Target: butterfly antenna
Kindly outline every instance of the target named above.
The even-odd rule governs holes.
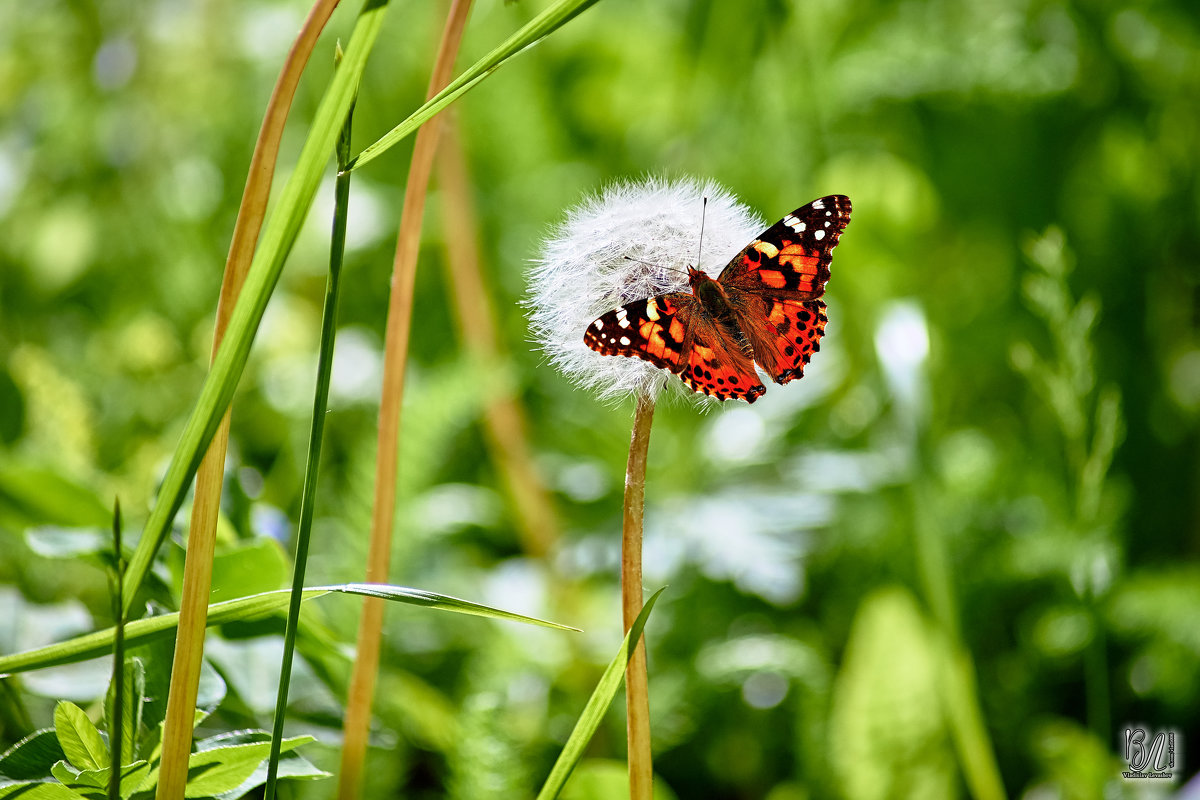
[[[696,270],[700,268],[700,257],[702,252],[703,236],[706,214],[707,196],[703,197],[702,214],[702,219],[700,233],[700,240],[698,246],[698,251],[695,266]]]
[[[682,274],[688,274],[685,271],[670,267],[638,259],[625,255],[624,259],[640,263],[663,270],[680,272]]]

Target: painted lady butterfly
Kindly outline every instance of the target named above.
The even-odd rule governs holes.
[[[817,199],[784,217],[734,257],[715,280],[696,268],[689,268],[690,292],[671,292],[631,303],[604,314],[588,326],[584,342],[600,354],[638,357],[678,375],[692,390],[722,399],[740,398],[752,403],[766,391],[754,368],[755,360],[778,385],[803,376],[803,368],[818,347],[827,319],[821,298],[830,275],[831,254],[850,218],[852,207],[848,196],[832,195]]]

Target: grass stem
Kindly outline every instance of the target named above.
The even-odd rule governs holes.
[[[400,414],[402,404],[419,245],[426,195],[439,135],[440,117],[435,117],[419,129],[414,146],[395,253],[385,337],[385,350],[377,445],[375,490],[365,581],[383,583],[388,581],[395,504]],[[378,669],[383,617],[383,601],[377,598],[365,598],[361,612],[356,655],[348,693],[338,791],[340,800],[353,800],[360,796],[375,683]],[[470,0],[452,0],[430,80],[428,96],[432,97],[449,82],[471,4]]]
[[[351,104],[336,150],[338,173],[335,185],[335,198],[329,269],[324,300],[317,373],[303,486],[291,591],[273,726],[264,800],[275,800],[284,725],[310,540],[326,413],[328,402],[337,325],[338,305],[348,217],[350,179],[352,173],[343,171],[349,159],[353,112]]]
[[[226,410],[197,472],[176,643],[164,730],[160,778],[156,795],[159,800],[180,800],[184,795],[203,647],[211,582],[213,554],[230,424],[230,410]],[[212,354],[214,361],[244,283],[264,219],[283,129],[299,79],[318,38],[339,0],[316,0],[288,55],[269,100],[252,157],[226,264],[218,304]]]
[[[125,562],[122,546],[122,531],[120,505],[118,498],[114,503],[113,524],[114,558],[113,614],[115,631],[113,653],[114,660],[112,682],[114,688],[112,708],[110,713],[109,736],[112,761],[108,789],[108,800],[119,800],[123,754],[125,691],[124,675],[125,649],[124,626],[125,616],[122,602]],[[135,754],[130,753],[131,760]]]

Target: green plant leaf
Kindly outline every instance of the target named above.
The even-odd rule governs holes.
[[[130,763],[136,760],[136,749],[141,726],[146,683],[145,668],[142,659],[135,657],[125,659],[124,669],[125,699],[122,717],[121,734],[123,759]],[[107,730],[110,734],[115,730],[114,719],[115,686],[110,682],[105,701],[105,717]]]
[[[68,701],[60,701],[56,706],[54,714],[55,728],[59,743],[69,762],[78,769],[98,769],[107,766],[110,758],[108,748],[96,727],[81,708]]]
[[[496,48],[465,71],[411,115],[352,160],[347,169],[358,169],[413,133],[423,124],[479,83],[509,59],[535,44],[594,4],[598,0],[558,0]]]
[[[234,791],[252,777],[259,765],[266,761],[270,748],[269,736],[260,731],[254,731],[264,737],[264,741],[240,742],[236,737],[230,740],[238,743],[228,744],[219,736],[197,743],[201,749],[189,756],[188,769],[189,775],[185,792],[185,798],[206,798]],[[282,742],[281,752],[286,753],[304,744],[315,741],[312,736],[299,736],[286,739]],[[159,776],[159,766],[156,762],[139,791],[146,791],[156,786]]]
[[[95,527],[72,528],[50,525],[28,528],[25,532],[25,542],[33,552],[43,557],[70,559],[102,553],[111,552],[112,544],[111,533]]]
[[[270,733],[263,730],[246,730],[223,733],[197,742],[197,750],[202,752],[224,747],[256,743],[270,744]],[[328,778],[331,774],[316,767],[302,756],[293,751],[284,754],[279,762],[278,778],[307,779]],[[266,782],[268,761],[264,759],[247,779],[236,788],[218,795],[218,800],[235,800]]]
[[[665,587],[652,594],[631,627],[618,652],[606,669],[583,710],[572,732],[538,795],[537,800],[552,800],[557,797],[583,755],[585,748],[601,722],[605,713],[623,682],[626,667],[650,613],[660,595],[665,591]]]
[[[223,414],[228,407],[247,360],[255,333],[288,255],[306,217],[346,115],[356,95],[359,80],[384,19],[388,0],[366,0],[345,50],[340,66],[336,69],[309,128],[309,133],[295,167],[265,224],[240,295],[232,313],[226,333],[164,477],[157,498],[138,545],[128,565],[123,602],[126,613],[132,608],[134,599],[168,531]]]
[[[262,538],[218,554],[213,558],[212,591],[213,599],[219,600],[276,590],[286,585],[289,569],[287,557],[279,543],[273,539]]]
[[[105,768],[96,770],[82,770],[69,780],[60,779],[68,787],[88,796],[94,796],[102,800],[106,797],[112,768]],[[141,790],[151,771],[151,765],[146,760],[140,760],[122,767],[119,793],[122,798],[126,798]]]
[[[8,459],[0,469],[0,506],[18,529],[31,525],[51,524],[73,527],[93,526],[102,527],[111,523],[111,511],[86,487],[74,483],[51,470]]]
[[[31,781],[0,786],[0,798],[12,797],[21,800],[80,800],[81,795],[60,783],[42,782],[35,782]]]
[[[81,771],[73,767],[65,760],[57,762],[51,766],[50,773],[54,778],[65,784],[70,784],[76,780]]]
[[[20,740],[0,756],[0,779],[19,781],[45,777],[53,764],[66,758],[53,728],[46,728],[34,732]]]

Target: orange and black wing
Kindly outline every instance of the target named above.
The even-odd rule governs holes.
[[[827,320],[826,306],[823,300],[796,300],[763,295],[758,296],[731,290],[731,305],[753,353],[754,358],[775,383],[783,384],[801,377],[813,354],[818,351]]]
[[[830,276],[832,252],[850,219],[852,208],[849,198],[841,195],[830,195],[813,201],[787,215],[764,232],[733,259],[717,279],[723,286],[748,292],[768,294],[774,297],[802,300],[813,300],[820,297]]]
[[[802,376],[804,368],[817,350],[827,322],[826,307],[821,298],[830,275],[832,253],[850,219],[852,207],[849,197],[830,195],[813,201],[781,219],[734,258],[718,278],[727,293],[731,311],[753,352],[754,359],[775,382],[782,384]]]
[[[584,334],[585,345],[604,355],[621,355],[640,358],[678,375],[692,390],[722,399],[744,399],[751,403],[766,391],[755,371],[749,354],[722,326],[706,315],[694,296],[686,293],[671,293],[628,304],[605,314],[590,324]]]

